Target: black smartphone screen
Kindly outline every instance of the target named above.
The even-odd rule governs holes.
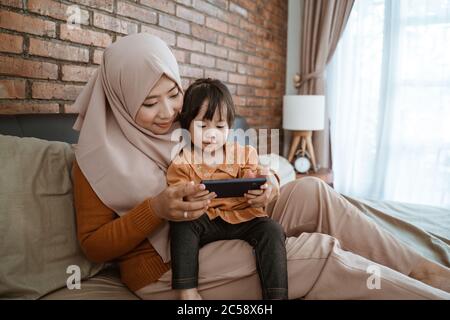
[[[266,178],[240,178],[238,179],[232,179],[210,180],[202,180],[201,183],[205,185],[206,189],[210,191],[216,193],[218,198],[237,197],[242,197],[250,190],[259,190],[262,185],[266,182]]]

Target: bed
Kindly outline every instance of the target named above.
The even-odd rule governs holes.
[[[409,204],[386,201],[378,201],[367,199],[361,199],[345,196],[352,204],[374,221],[428,258],[444,265],[450,268],[450,210],[423,205]],[[52,141],[61,141],[71,144],[76,143],[79,134],[71,128],[76,118],[76,114],[28,114],[26,115],[0,115],[0,135],[9,135],[21,137],[32,137]],[[121,282],[116,269],[106,268],[95,276],[83,282],[83,290],[70,291],[66,289],[60,289],[46,296],[47,299],[100,299],[104,298],[115,299],[132,299],[137,298],[127,290]],[[267,155],[261,159],[270,165],[278,164],[277,169],[283,184],[295,179],[295,174],[292,167],[285,158],[275,155]],[[244,129],[248,128],[244,118],[238,117],[235,127]]]

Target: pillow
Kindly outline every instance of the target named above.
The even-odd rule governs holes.
[[[271,169],[276,172],[280,179],[280,187],[287,183],[295,180],[296,176],[294,168],[287,159],[277,154],[271,153],[272,154],[260,155],[259,158],[259,163],[262,165],[267,166]]]
[[[0,135],[0,298],[15,299],[36,299],[52,291],[66,286],[66,282],[73,272],[67,273],[68,267],[74,265],[80,268],[82,279],[95,275],[103,266],[91,263],[84,257],[78,244],[72,191],[71,170],[74,154],[69,144],[61,142],[53,142],[32,138],[22,138],[11,136]]]

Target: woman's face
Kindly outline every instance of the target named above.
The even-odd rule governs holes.
[[[164,134],[168,132],[181,109],[182,108],[183,98],[182,94],[175,82],[163,75],[152,89],[144,101],[137,113],[136,118],[136,123],[155,134]]]

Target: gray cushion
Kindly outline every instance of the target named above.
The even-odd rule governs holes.
[[[70,145],[62,142],[53,142],[32,138],[22,138],[0,135],[0,258],[0,298],[20,298],[33,299],[38,298],[56,289],[64,287],[69,276],[66,272],[69,266],[75,265],[80,268],[82,279],[92,276],[98,272],[102,266],[91,263],[83,255],[78,245],[72,192],[71,167],[74,155]]]

